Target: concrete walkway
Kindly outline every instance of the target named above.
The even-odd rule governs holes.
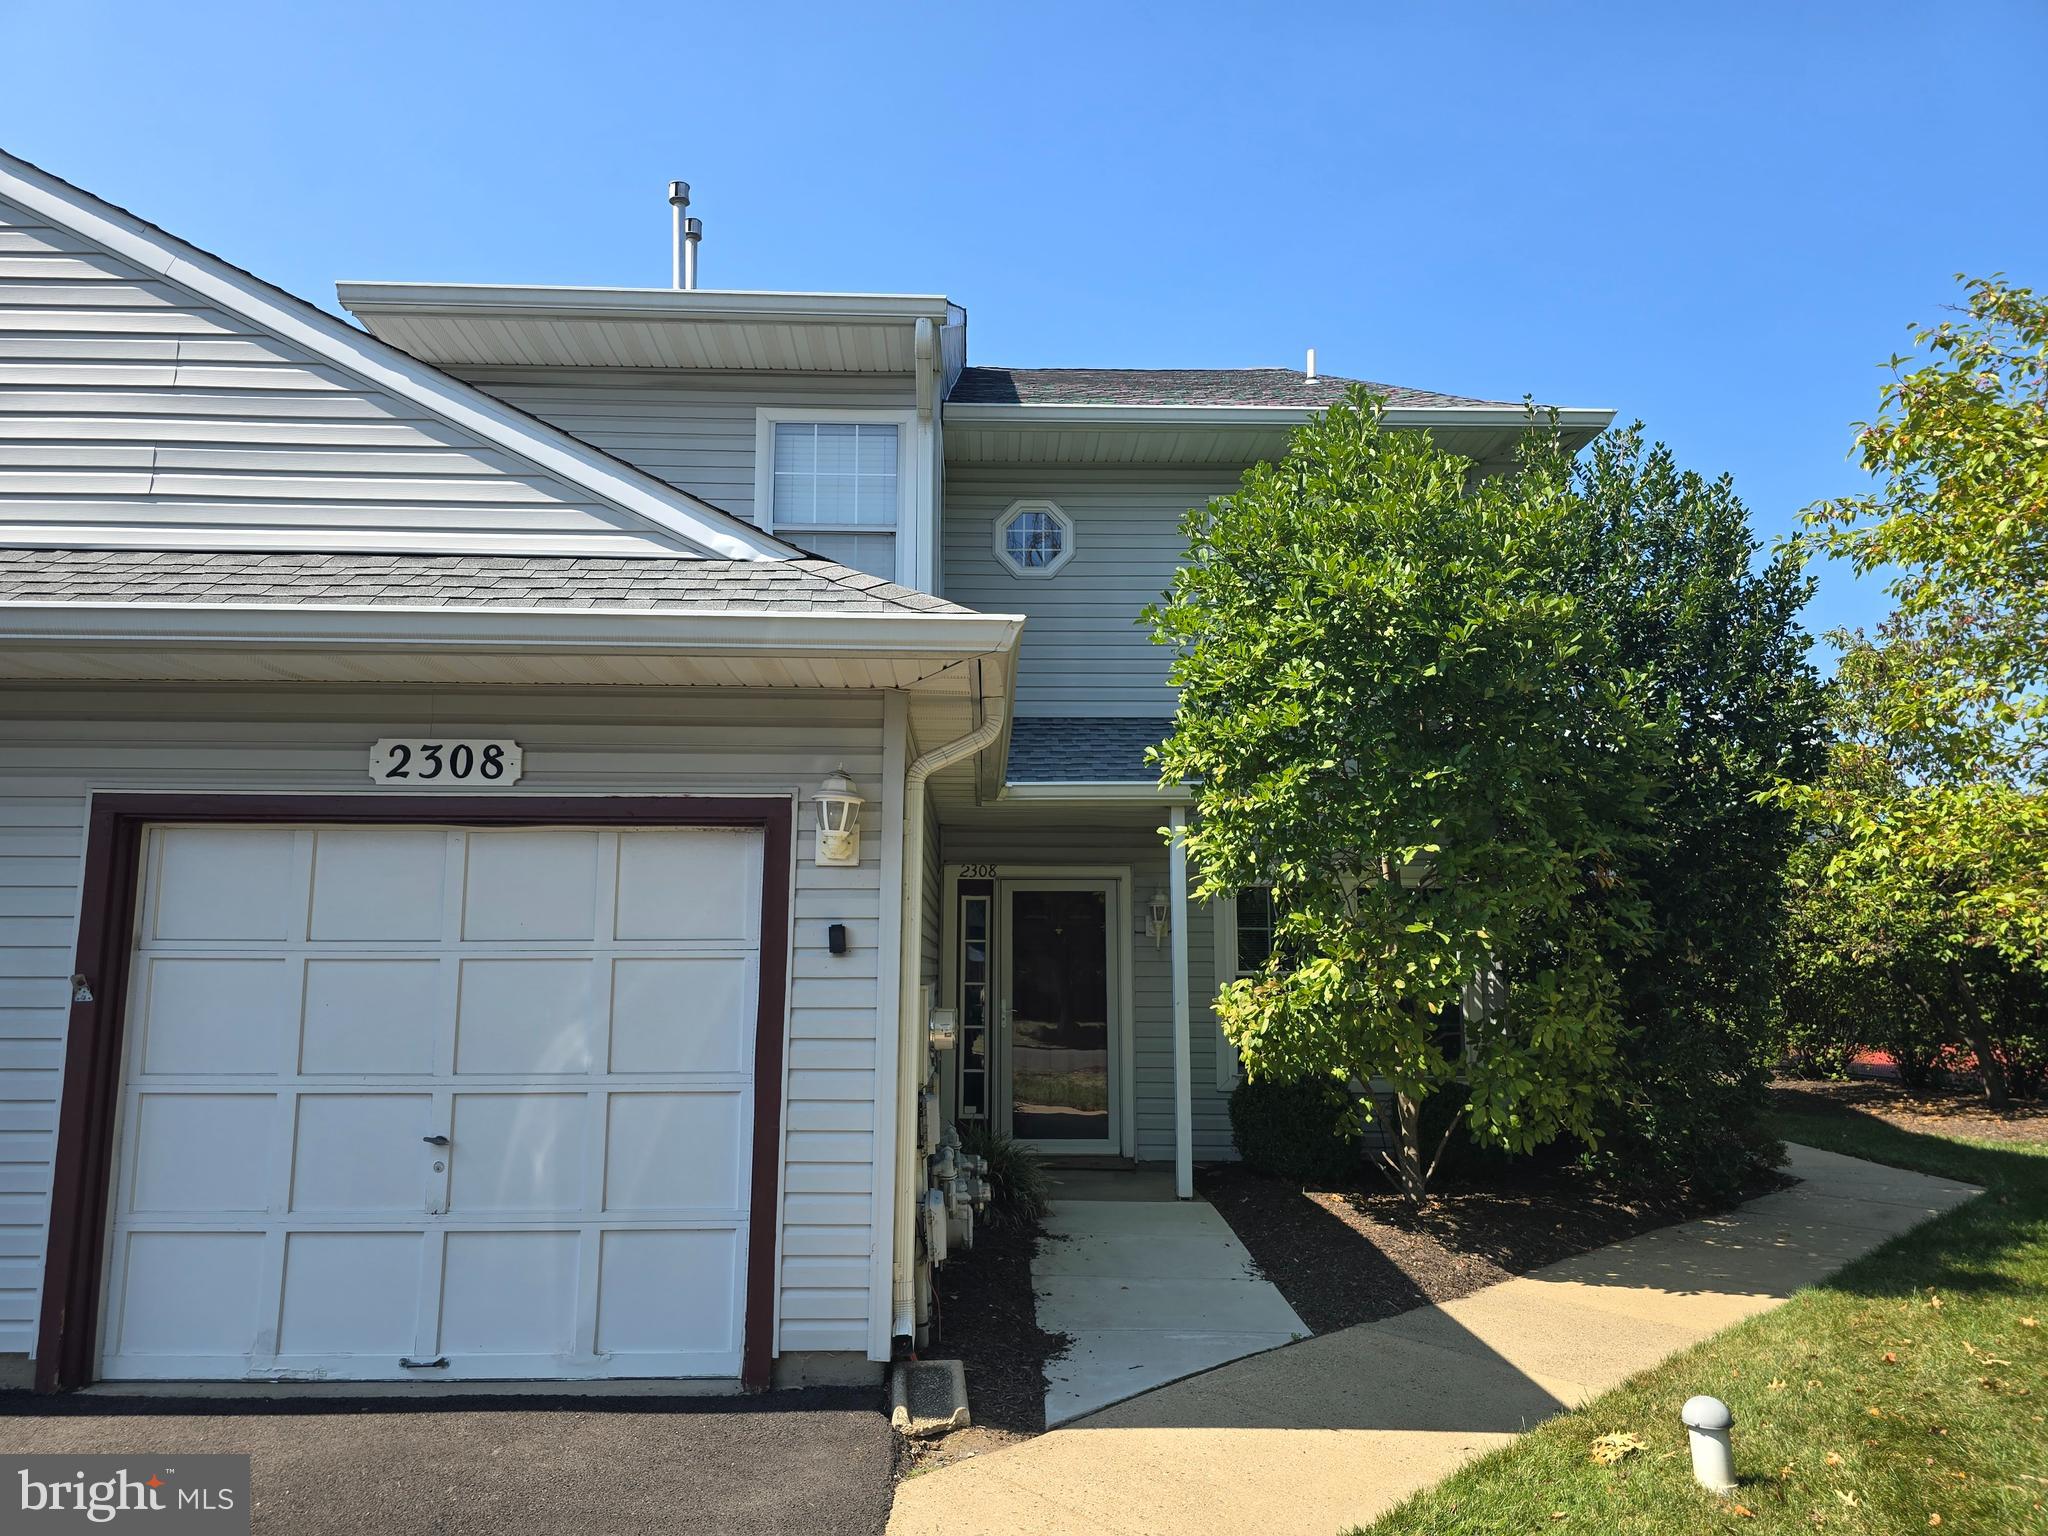
[[[1775,1305],[1888,1239],[1976,1194],[1968,1187],[1794,1145],[1789,1171],[1804,1182],[1719,1217],[1658,1230],[1461,1298],[1248,1358],[1138,1397],[1032,1440],[907,1481],[898,1489],[889,1536],[1063,1536],[1074,1533],[1330,1536],[1375,1515],[1554,1413],[1571,1408],[1700,1339]]]
[[[1073,1338],[1067,1354],[1047,1366],[1046,1423],[1055,1427],[1169,1382],[1307,1337],[1309,1331],[1275,1287],[1258,1275],[1251,1258],[1223,1218],[1204,1200],[1173,1200],[1169,1177],[1144,1173],[1067,1173],[1059,1177],[1032,1274],[1040,1326]]]

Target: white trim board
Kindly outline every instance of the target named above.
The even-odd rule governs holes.
[[[793,559],[799,552],[707,502],[684,493],[413,358],[276,287],[33,165],[0,150],[0,194],[50,223],[78,234],[215,307],[237,315],[377,388],[426,408],[441,420],[523,459],[535,469],[587,491],[607,504],[717,559]]]

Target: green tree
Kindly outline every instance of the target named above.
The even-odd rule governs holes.
[[[1969,281],[1964,316],[1915,331],[1913,356],[1892,358],[1877,420],[1858,429],[1861,461],[1877,480],[1871,493],[1817,504],[1806,513],[1811,542],[1866,574],[1886,570],[1897,609],[1874,636],[1839,632],[1837,769],[1816,786],[1786,788],[1779,798],[1802,813],[1830,854],[1813,879],[1823,898],[1867,914],[1922,912],[1915,953],[1940,973],[1940,1007],[1977,1056],[1993,1104],[2008,1097],[1994,1021],[2002,995],[2025,993],[2031,981],[2000,991],[1995,978],[2012,968],[2041,973],[2048,965],[2048,546],[2048,302],[1996,278]]]
[[[1646,845],[1650,773],[1666,732],[1585,601],[1557,578],[1588,551],[1587,510],[1553,430],[1530,433],[1516,474],[1484,478],[1422,433],[1387,429],[1379,402],[1357,391],[1298,431],[1284,460],[1248,470],[1236,491],[1188,514],[1188,555],[1163,602],[1147,612],[1159,641],[1174,647],[1180,713],[1157,758],[1164,780],[1194,780],[1197,814],[1185,837],[1205,898],[1270,883],[1277,911],[1275,960],[1224,990],[1216,1009],[1251,1078],[1389,1082],[1397,1104],[1400,1183],[1413,1199],[1427,1192],[1419,1106],[1433,1090],[1464,1078],[1466,1130],[1478,1143],[1523,1153],[1562,1134],[1593,1138],[1600,1104],[1612,1091],[1625,1018],[1615,960],[1646,939],[1646,905],[1631,871]],[[1440,1023],[1480,992],[1489,1002],[1467,1025],[1464,1056],[1445,1053]]]
[[[1609,1176],[1718,1196],[1731,1194],[1777,1150],[1764,1131],[1765,1087],[1782,1038],[1776,1004],[1788,907],[1784,870],[1800,836],[1791,811],[1760,798],[1777,783],[1814,781],[1825,763],[1824,697],[1799,616],[1813,589],[1798,551],[1783,548],[1765,558],[1730,480],[1680,470],[1663,444],[1647,445],[1639,423],[1602,435],[1578,463],[1573,488],[1588,507],[1589,546],[1561,577],[1607,634],[1615,661],[1640,678],[1651,710],[1671,723],[1655,765],[1651,810],[1658,840],[1641,855],[1635,872],[1648,905],[1648,942],[1614,956],[1630,1042],[1619,1063],[1620,1094],[1603,1115],[1599,1160]]]

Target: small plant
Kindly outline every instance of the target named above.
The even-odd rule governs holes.
[[[1034,1153],[1014,1139],[990,1128],[983,1122],[965,1122],[960,1127],[963,1152],[987,1159],[991,1199],[983,1219],[992,1226],[1031,1225],[1043,1217],[1049,1209],[1050,1183],[1043,1165]]]

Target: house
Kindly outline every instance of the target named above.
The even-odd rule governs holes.
[[[1344,383],[1289,371],[1008,370],[969,362],[965,311],[944,297],[343,283],[354,326],[24,162],[0,156],[0,1298],[0,1345],[50,1390],[102,1379],[864,1379],[930,1324],[929,1263],[971,1226],[972,1178],[955,1178],[941,1128],[979,1119],[1057,1155],[1171,1165],[1185,1195],[1196,1159],[1228,1157],[1232,1059],[1203,1004],[1260,939],[1259,897],[1203,912],[1158,828],[1187,811],[1143,766],[1173,710],[1165,659],[1135,620],[1175,567],[1182,510],[1224,489]],[[1522,407],[1391,389],[1392,415],[1488,463],[1511,451]],[[1608,415],[1564,413],[1577,442]]]

